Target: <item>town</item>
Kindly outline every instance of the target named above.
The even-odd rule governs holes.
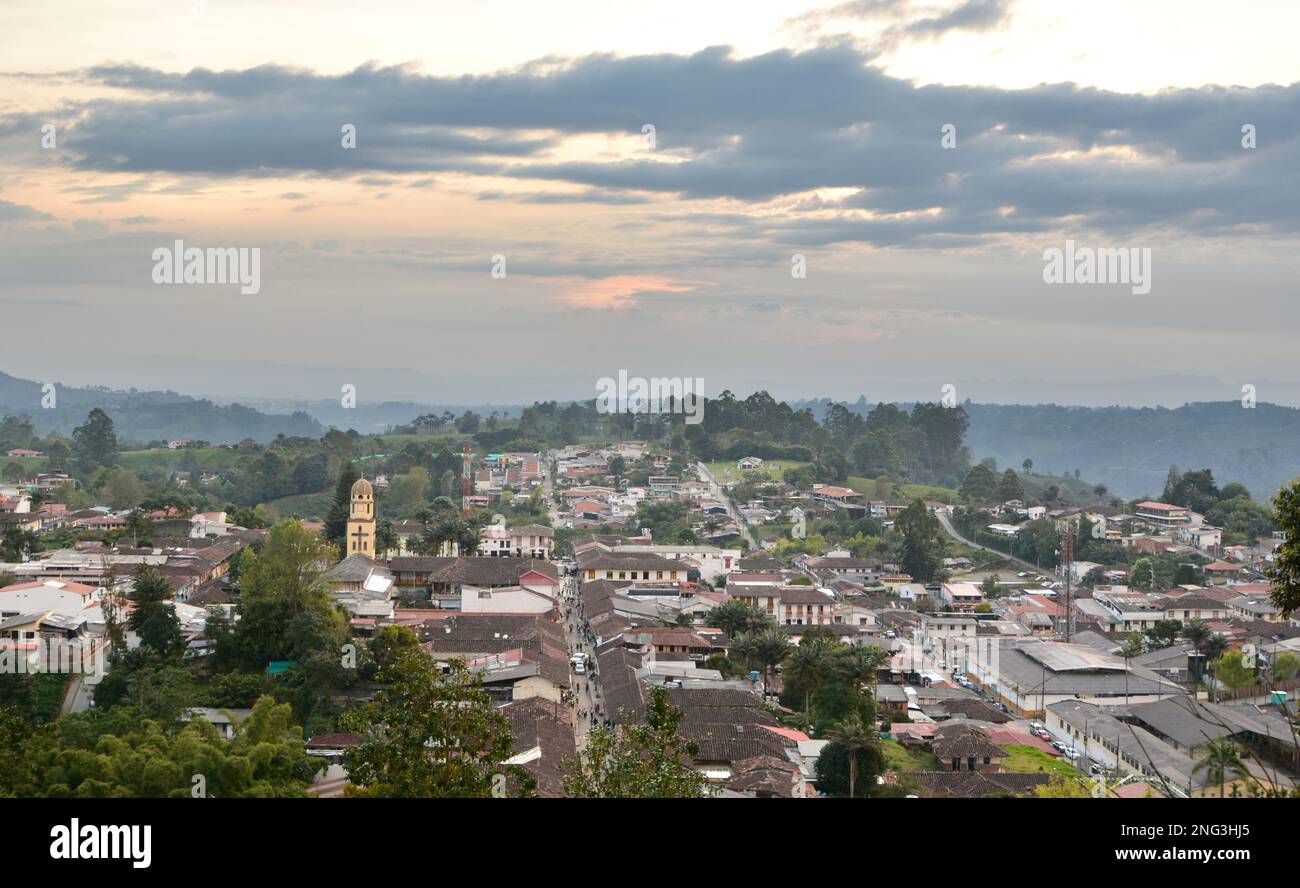
[[[795,413],[761,392],[741,401],[729,393],[703,402],[700,425],[678,412],[607,414],[596,401],[535,404],[518,416],[422,416],[375,436],[346,432],[215,445],[196,439],[120,441],[111,416],[96,407],[69,437],[41,434],[21,415],[1,421],[0,653],[23,667],[0,670],[0,788],[13,795],[213,795],[649,797],[1263,797],[1296,795],[1300,769],[1295,703],[1300,685],[1300,632],[1284,570],[1295,520],[1285,488],[1273,505],[1206,469],[1171,469],[1163,491],[1126,501],[1074,474],[967,461],[964,408],[925,404]],[[195,743],[217,760],[245,755],[255,742],[280,750],[255,768],[193,775],[181,761]],[[93,652],[106,669],[73,671],[40,661],[67,644]],[[68,769],[68,759],[111,735],[119,740],[89,768]],[[142,773],[134,764],[145,741],[171,767]]]

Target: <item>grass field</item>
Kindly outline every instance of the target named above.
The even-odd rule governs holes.
[[[1068,776],[1078,776],[1078,771],[1066,761],[1051,755],[1034,746],[1017,744],[1008,744],[1003,746],[1010,754],[1004,764],[1008,771],[1018,773],[1036,773],[1043,772]]]
[[[884,756],[886,769],[901,771],[938,770],[937,762],[932,754],[921,750],[911,751],[904,747],[896,740],[886,740],[881,742]]]
[[[947,503],[954,503],[958,501],[957,491],[944,487],[915,483],[896,484],[888,501],[910,501],[919,497],[924,500],[935,500]],[[875,480],[851,475],[847,480],[847,486],[867,498],[875,498]]]
[[[323,520],[332,502],[333,496],[332,492],[326,491],[319,493],[290,496],[268,502],[265,507],[278,519],[294,518]]]
[[[766,460],[761,467],[751,470],[737,469],[735,461],[728,460],[705,463],[720,483],[724,484],[737,482],[743,480],[763,480],[782,481],[785,470],[808,465],[810,463],[790,460]]]
[[[192,448],[180,450],[158,449],[139,451],[126,451],[119,454],[119,463],[122,467],[131,471],[137,471],[154,467],[176,468],[184,454],[190,454],[202,469],[214,471],[222,471],[230,469],[246,460],[258,456],[255,452],[232,450],[234,449],[212,448]]]

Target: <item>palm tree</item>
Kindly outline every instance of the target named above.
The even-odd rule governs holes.
[[[1221,738],[1207,743],[1202,758],[1193,766],[1193,773],[1206,772],[1208,777],[1219,785],[1221,799],[1225,796],[1225,787],[1229,777],[1235,779],[1249,776],[1243,757],[1245,751],[1242,746],[1226,738]]]
[[[784,661],[791,649],[789,638],[783,630],[775,626],[758,631],[755,637],[754,659],[763,667],[765,684],[770,688],[776,675],[776,666]]]
[[[1207,657],[1211,660],[1217,659],[1223,655],[1228,649],[1228,641],[1224,636],[1218,633],[1212,633],[1205,643],[1205,652]]]
[[[1203,653],[1203,647],[1210,637],[1212,633],[1208,626],[1202,621],[1198,619],[1193,619],[1188,622],[1184,628],[1183,634],[1187,641],[1193,644],[1198,653]]]
[[[841,654],[836,665],[839,670],[850,683],[856,696],[861,697],[863,685],[875,685],[878,671],[884,662],[884,650],[874,646],[854,646]]]
[[[730,653],[739,658],[745,670],[750,670],[757,646],[756,635],[750,632],[742,631],[732,637]]]
[[[763,621],[765,615],[755,607],[737,599],[732,599],[708,611],[707,618],[710,625],[721,629],[734,639],[743,632],[747,632]]]
[[[856,798],[856,784],[858,773],[857,752],[871,747],[877,742],[877,737],[862,722],[857,714],[836,724],[828,733],[827,739],[833,744],[846,750],[849,761],[849,798]]]
[[[805,702],[804,710],[808,723],[812,724],[811,703],[812,694],[825,683],[829,672],[830,663],[823,646],[803,643],[790,654],[783,667],[783,675],[787,675],[804,690]]]

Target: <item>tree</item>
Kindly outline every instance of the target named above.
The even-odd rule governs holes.
[[[1193,774],[1204,772],[1211,782],[1218,784],[1221,798],[1225,796],[1226,783],[1231,779],[1239,779],[1249,776],[1244,759],[1245,749],[1238,744],[1226,738],[1220,738],[1206,743],[1202,757],[1193,767]]]
[[[922,583],[930,582],[942,568],[944,547],[942,526],[936,517],[930,514],[923,501],[918,498],[895,519],[894,530],[902,534],[902,555],[901,560],[904,571],[912,576],[915,581]]]
[[[307,797],[306,788],[321,764],[306,753],[300,729],[294,727],[289,708],[266,696],[258,700],[231,740],[225,740],[214,726],[199,717],[175,729],[125,706],[61,717],[51,730],[31,737],[25,745],[25,773],[32,784],[24,795],[66,798],[190,798],[199,790],[208,798]],[[0,773],[0,796],[4,787],[7,769]]]
[[[783,677],[789,682],[796,683],[804,692],[804,711],[808,721],[812,722],[811,707],[811,699],[813,694],[829,677],[831,665],[824,646],[816,644],[809,644],[807,638],[791,653],[783,668]]]
[[[849,798],[856,798],[856,787],[859,771],[859,760],[858,755],[860,751],[871,749],[879,744],[879,738],[874,729],[863,724],[860,718],[855,716],[839,723],[830,731],[827,738],[832,744],[841,748],[846,752],[849,764]]]
[[[997,493],[998,481],[992,470],[986,465],[982,463],[971,468],[962,483],[960,490],[960,494],[964,501],[975,503],[988,502],[993,500]]]
[[[1196,512],[1205,513],[1221,499],[1221,495],[1214,481],[1212,472],[1209,468],[1193,471],[1182,472],[1172,466],[1162,496],[1164,502],[1184,506]]]
[[[239,576],[241,587],[240,617],[217,651],[222,661],[236,663],[248,671],[264,671],[270,661],[295,661],[300,665],[290,680],[296,695],[295,715],[304,720],[349,678],[341,663],[341,647],[348,639],[347,617],[331,599],[324,572],[336,556],[332,547],[296,521],[284,521],[273,527],[259,553],[248,547],[240,555]]]
[[[756,607],[738,599],[731,599],[708,611],[706,618],[707,624],[721,629],[729,636],[734,639],[742,633],[751,631],[770,622],[768,616]]]
[[[109,506],[119,510],[132,508],[140,505],[146,494],[146,487],[135,474],[124,469],[118,468],[113,468],[104,476],[103,491]]]
[[[1089,785],[1081,778],[1059,774],[1054,774],[1049,777],[1048,782],[1035,787],[1034,792],[1036,798],[1092,798]]]
[[[1162,649],[1171,646],[1182,631],[1183,627],[1179,621],[1171,619],[1163,619],[1155,622],[1151,627],[1146,630],[1146,637],[1151,643],[1153,647]]]
[[[754,662],[761,666],[765,682],[770,687],[774,682],[776,675],[776,666],[785,660],[791,649],[789,638],[783,630],[774,625],[760,630],[754,635],[752,657]]]
[[[1011,468],[1007,468],[1001,477],[998,488],[998,498],[1003,502],[1014,500],[1023,500],[1025,494],[1023,485],[1020,478]]]
[[[1031,458],[1025,458],[1022,463],[1023,474],[1028,475],[1032,474],[1034,462]]]
[[[1271,674],[1273,681],[1288,681],[1300,673],[1300,657],[1289,651],[1285,651],[1276,655],[1273,659],[1271,667]]]
[[[178,659],[185,646],[185,639],[181,632],[173,601],[174,592],[166,578],[152,565],[143,564],[134,572],[132,587],[126,598],[132,605],[126,625],[139,636],[142,645],[165,659]]]
[[[599,725],[588,734],[585,757],[570,764],[564,783],[566,796],[577,798],[702,798],[713,794],[706,776],[691,767],[691,761],[698,752],[698,744],[679,736],[678,729],[683,717],[682,711],[672,706],[666,688],[656,687],[651,690],[644,723],[623,725],[617,733]]]
[[[1246,665],[1243,655],[1240,651],[1228,651],[1210,664],[1213,674],[1217,680],[1227,687],[1234,689],[1249,687],[1256,683],[1256,676],[1254,670]]]
[[[88,474],[101,467],[113,464],[117,457],[118,444],[112,419],[101,408],[93,408],[89,413],[85,422],[74,429],[72,437],[73,443],[73,450],[82,471]]]
[[[1300,609],[1300,479],[1280,489],[1274,500],[1279,526],[1285,536],[1284,541],[1274,550],[1274,563],[1266,572],[1273,583],[1271,598],[1276,607],[1286,615]]]
[[[512,756],[513,735],[508,720],[494,709],[490,698],[464,664],[454,660],[444,675],[421,650],[403,650],[380,678],[392,683],[378,695],[375,707],[367,716],[368,739],[346,756],[351,784],[346,791],[349,796],[415,798],[486,798],[503,793],[510,782],[519,795],[531,795],[535,784],[527,770],[503,763]]]
[[[346,552],[345,540],[351,505],[351,490],[353,485],[360,477],[353,463],[349,460],[342,465],[336,485],[334,498],[326,517],[324,535],[326,540],[338,547],[341,552]]]
[[[414,466],[406,473],[398,476],[392,480],[388,489],[384,504],[386,512],[396,517],[410,517],[426,502],[431,485],[431,478],[429,473],[424,467]]]

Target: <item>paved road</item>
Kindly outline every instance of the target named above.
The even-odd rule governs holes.
[[[949,536],[964,544],[993,553],[1004,559],[1011,561],[1037,573],[1041,573],[1041,569],[1034,564],[1012,556],[991,547],[982,545],[969,540],[962,536],[952,524],[947,515],[942,513],[936,513],[937,518],[945,531]]]
[[[761,547],[751,532],[747,524],[723,489],[717,478],[712,474],[704,463],[700,462],[697,465],[700,476],[711,488],[711,494],[725,505],[731,518],[736,524],[742,536],[749,544],[752,550],[758,551]]]
[[[577,751],[581,754],[585,748],[587,734],[591,727],[591,717],[603,700],[599,692],[599,678],[588,673],[578,674],[570,672],[570,688],[573,693],[573,721]],[[590,639],[584,637],[581,631],[582,617],[580,600],[576,593],[577,583],[574,577],[565,577],[562,586],[562,614],[566,635],[566,644],[571,656],[575,653],[582,652],[593,655]]]

